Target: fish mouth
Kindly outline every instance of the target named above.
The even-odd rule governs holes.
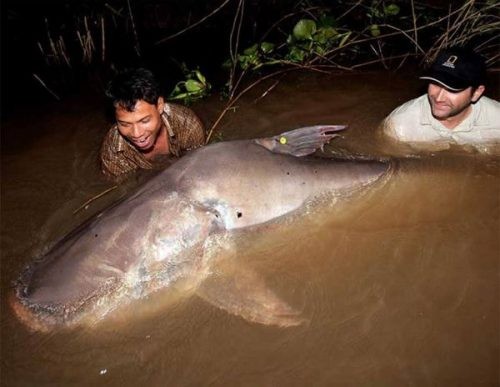
[[[88,320],[93,323],[97,322],[102,317],[110,312],[114,308],[101,308],[106,304],[107,295],[120,286],[115,281],[109,282],[94,291],[78,302],[63,303],[57,302],[34,302],[30,298],[28,286],[20,279],[15,287],[8,293],[8,303],[18,320],[27,327],[29,331],[46,333],[58,328],[69,328],[84,324]],[[85,319],[87,312],[90,312],[91,318]]]
[[[48,321],[52,319],[46,317],[42,318],[36,312],[26,305],[22,301],[18,296],[15,291],[11,291],[8,296],[8,303],[18,320],[32,332],[49,332],[56,323],[55,321]]]
[[[8,295],[8,303],[18,320],[32,332],[41,332],[45,333],[51,331],[55,326],[59,325],[67,319],[68,313],[59,305],[51,305],[38,304],[31,302],[29,295],[29,291],[26,279],[31,279],[30,273],[27,269],[22,275]]]
[[[13,283],[14,287],[10,290],[7,297],[7,302],[10,307],[19,321],[28,328],[29,331],[49,332],[51,323],[48,323],[42,318],[30,307],[26,301],[27,287],[25,282],[31,278],[31,271],[28,266],[22,273],[18,280]]]

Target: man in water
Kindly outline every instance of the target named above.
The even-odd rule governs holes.
[[[382,127],[384,134],[396,141],[415,146],[430,145],[434,148],[443,149],[449,148],[450,144],[470,145],[480,150],[487,149],[488,146],[500,144],[500,103],[484,96],[486,68],[483,59],[471,50],[460,48],[451,48],[440,53],[427,74],[419,78],[428,81],[427,94],[409,101],[395,109],[384,121]]]
[[[110,178],[120,180],[129,173],[138,169],[152,169],[166,165],[165,161],[171,157],[179,158],[183,151],[199,147],[205,143],[205,131],[202,122],[191,109],[180,105],[167,103],[161,95],[159,85],[151,71],[142,68],[121,72],[111,81],[106,92],[114,106],[116,123],[108,132],[105,137],[100,151],[101,167],[103,173]]]

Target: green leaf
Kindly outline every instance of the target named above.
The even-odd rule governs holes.
[[[272,52],[273,51],[275,46],[273,43],[267,42],[262,42],[260,46],[261,49],[263,53],[267,54]]]
[[[393,16],[398,15],[400,11],[400,7],[398,5],[394,4],[387,5],[384,9],[385,14],[389,16]]]
[[[196,76],[200,82],[204,85],[206,85],[206,79],[202,73],[198,70],[196,70],[194,71]]]
[[[296,46],[292,46],[294,47],[291,47],[290,51],[287,56],[289,60],[293,61],[294,62],[301,62],[304,60],[305,56],[305,51],[300,48]]]
[[[371,35],[374,37],[378,37],[381,33],[378,25],[374,24],[369,27]]]
[[[349,38],[351,34],[351,32],[348,32],[344,34],[343,35],[341,42],[340,40],[339,47],[343,47],[344,46],[346,42]]]
[[[313,20],[309,19],[302,19],[294,26],[293,31],[293,35],[296,39],[301,40],[311,39],[312,35],[316,32],[316,24]]]
[[[176,84],[173,91],[172,90],[171,95],[177,94],[181,92],[181,87],[184,82],[180,82]]]
[[[173,100],[177,100],[184,99],[188,97],[189,97],[189,93],[180,93],[182,94],[173,95],[169,96],[169,99]]]
[[[190,79],[185,82],[185,84],[186,90],[189,92],[194,92],[202,90],[204,87],[204,85],[196,80]]]
[[[258,49],[258,45],[256,44],[254,44],[243,51],[243,54],[248,56],[256,54]]]
[[[314,41],[319,42],[317,43],[324,44],[334,40],[332,39],[338,35],[338,33],[335,29],[331,27],[326,27],[328,28],[319,28],[314,36]]]
[[[314,51],[315,54],[322,56],[325,54],[326,50],[321,46],[316,46],[313,51]]]

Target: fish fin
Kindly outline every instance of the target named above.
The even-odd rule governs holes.
[[[285,132],[277,136],[253,140],[258,144],[274,153],[287,154],[299,157],[309,155],[320,149],[322,150],[324,145],[328,143],[333,138],[339,136],[336,132],[346,129],[347,126],[341,125],[318,125],[314,126],[304,127]]]
[[[307,320],[300,316],[300,312],[294,309],[281,299],[267,287],[262,278],[249,268],[243,268],[241,262],[235,263],[225,263],[223,267],[218,267],[216,272],[212,272],[200,285],[197,290],[197,295],[206,301],[232,314],[240,316],[249,321],[267,325],[274,325],[282,327],[298,326]]]

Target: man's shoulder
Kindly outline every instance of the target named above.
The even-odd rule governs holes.
[[[486,105],[490,106],[495,109],[500,109],[500,102],[492,98],[485,96],[484,96],[480,98],[479,102]]]
[[[422,122],[425,117],[425,112],[427,101],[427,97],[424,93],[424,95],[406,102],[395,109],[386,117],[382,125],[384,134],[398,141],[415,141],[420,140],[422,136],[425,137],[429,136],[426,129],[422,124]],[[422,131],[426,132],[425,135]]]
[[[487,131],[493,131],[496,133],[496,137],[500,137],[500,102],[490,98],[484,96],[479,99],[476,106],[477,112],[474,121],[474,130]]]
[[[101,148],[101,152],[106,151],[115,151],[119,150],[122,144],[123,140],[123,139],[119,132],[116,124],[112,126],[111,126],[106,133],[103,139]]]
[[[481,107],[481,110],[493,115],[497,117],[500,115],[500,102],[499,102],[494,99],[484,96],[479,99],[478,103]]]
[[[413,117],[418,117],[421,115],[423,106],[427,101],[427,97],[425,94],[419,97],[408,101],[399,106],[392,111],[386,119],[397,121],[406,120],[410,117],[415,118]]]
[[[170,102],[165,102],[164,107],[164,112],[167,116],[171,117],[172,116],[188,116],[192,115],[195,116],[195,112],[190,108],[186,106],[183,105]]]
[[[186,106],[168,102],[164,104],[164,110],[163,115],[170,125],[172,129],[176,135],[181,131],[204,131],[203,125],[200,119],[194,111],[190,108]]]
[[[172,133],[170,138],[171,152],[176,155],[180,155],[180,151],[183,150],[193,149],[203,145],[205,142],[205,129],[203,123],[193,110],[185,106],[167,102],[164,106],[164,118]]]

